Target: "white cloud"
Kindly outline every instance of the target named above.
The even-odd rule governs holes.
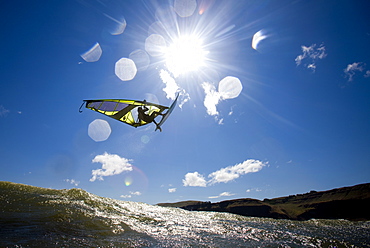
[[[344,69],[345,77],[348,77],[348,81],[352,81],[354,76],[356,73],[357,72],[362,72],[364,69],[365,64],[361,62],[355,62],[351,64],[348,64],[346,68]],[[366,77],[367,73],[367,71],[365,75]]]
[[[364,76],[364,77],[368,78],[366,77],[370,77],[370,70],[367,70]]]
[[[212,179],[208,181],[205,180],[204,176],[203,176],[197,172],[192,173],[188,173],[185,175],[185,179],[183,179],[183,186],[192,186],[205,187],[208,185],[212,185],[218,183],[227,183],[233,180],[238,178],[243,175],[260,171],[263,167],[267,165],[267,163],[264,163],[258,160],[250,159],[241,163],[218,170],[209,174],[208,177]]]
[[[170,74],[168,71],[162,69],[160,72],[160,77],[164,84],[166,85],[164,89],[163,90],[166,94],[167,98],[170,99],[174,100],[176,97],[176,92],[180,89],[175,80]]]
[[[176,81],[167,70],[162,69],[159,74],[162,81],[165,85],[166,86],[162,89],[165,93],[167,98],[170,99],[175,100],[177,94],[181,94],[181,102],[179,99],[178,104],[178,105],[181,109],[184,104],[190,100],[190,95],[182,88],[176,83]]]
[[[236,77],[231,76],[227,76],[218,82],[218,89],[216,89],[216,86],[211,83],[207,82],[203,82],[201,85],[205,93],[204,104],[206,108],[208,114],[212,116],[218,116],[217,106],[221,100],[231,99],[235,98],[239,96],[243,88],[241,81]],[[165,93],[167,98],[174,100],[178,92],[181,92],[182,97],[182,101],[179,105],[180,109],[190,98],[189,94],[182,88],[178,85],[176,81],[167,70],[162,69],[159,74],[162,81],[166,86],[162,89]],[[218,123],[222,125],[222,121]],[[215,119],[218,121],[218,118]]]
[[[0,107],[0,117],[5,117],[10,111],[6,109],[5,110],[5,106],[4,108],[1,104]]]
[[[302,64],[302,60],[303,61],[307,62],[302,65],[315,72],[316,68],[316,62],[318,59],[322,59],[326,57],[328,53],[325,53],[325,47],[322,43],[318,48],[316,48],[317,44],[312,44],[311,46],[307,47],[302,45],[301,47],[303,54],[297,56],[295,60],[297,65],[298,66]]]
[[[119,197],[124,198],[132,198],[132,196],[140,196],[142,193],[138,191],[132,192],[131,190],[128,195],[122,195]]]
[[[302,60],[306,57],[302,55],[298,55],[300,56],[297,56],[295,60],[297,65],[300,65]]]
[[[97,155],[92,161],[92,162],[97,163],[102,163],[102,169],[92,170],[92,178],[90,179],[91,183],[97,179],[102,181],[104,176],[111,176],[120,174],[125,171],[132,171],[132,165],[129,163],[131,160],[125,158],[121,158],[121,157],[115,154],[109,154],[105,152],[103,155]]]
[[[201,83],[205,93],[204,105],[207,109],[207,113],[212,116],[218,116],[219,112],[217,110],[217,106],[221,100],[231,99],[235,98],[239,96],[243,88],[242,84],[238,78],[230,76],[227,76],[221,80],[218,84],[218,92],[214,85],[208,82]],[[221,120],[218,124],[222,124]]]
[[[260,171],[266,164],[262,163],[261,161],[250,159],[236,165],[223,168],[215,172],[211,173],[208,177],[212,178],[211,179],[208,184],[222,183],[220,182],[226,183],[240,177],[242,175],[246,174]]]
[[[207,198],[213,199],[222,197],[226,197],[236,195],[229,192],[224,192],[222,193],[217,196],[211,196]]]
[[[130,194],[128,195],[122,195],[119,197],[124,198],[131,198],[133,196]]]
[[[202,85],[206,95],[204,101],[204,106],[206,107],[208,115],[217,115],[219,114],[217,110],[217,105],[221,99],[221,95],[216,91],[216,87],[210,83],[206,82],[202,83]]]
[[[173,193],[176,192],[177,188],[172,188],[168,189],[169,193]]]
[[[313,70],[314,72],[316,68],[316,65],[314,64],[310,64],[306,67]]]
[[[219,195],[221,196],[231,196],[236,195],[229,192],[224,192]]]
[[[184,186],[193,186],[202,187],[206,187],[206,181],[204,177],[197,172],[193,172],[195,173],[188,173],[185,175],[185,179],[182,180]]]
[[[317,59],[322,59],[326,57],[328,55],[325,52],[325,48],[322,43],[319,48],[318,47],[316,51],[312,56],[311,54],[311,58],[315,59],[319,58]]]
[[[63,180],[75,186],[78,186],[80,182],[73,179],[67,179]]]
[[[247,189],[246,192],[249,193],[253,191],[257,192],[261,192],[263,190],[256,188],[252,189]]]
[[[140,196],[141,194],[141,192],[137,191],[133,192],[130,192],[131,196],[132,195]]]

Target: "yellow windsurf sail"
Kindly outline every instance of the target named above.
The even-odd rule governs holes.
[[[149,110],[147,110],[146,114],[150,115],[155,112],[160,113],[169,108],[168,107],[144,101],[140,101],[119,99],[103,99],[99,100],[84,100],[85,106],[87,108],[100,113],[127,124],[135,127],[142,126],[149,123],[144,121],[138,118],[138,110],[140,107],[144,107]]]

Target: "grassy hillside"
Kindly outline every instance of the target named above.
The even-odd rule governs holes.
[[[314,218],[335,219],[364,220],[370,220],[370,183],[318,192],[314,191],[304,194],[293,195],[271,199],[266,199],[262,201],[248,198],[231,200],[214,203],[208,202],[190,201],[186,201],[174,203],[160,203],[159,206],[173,207],[177,207],[189,210],[202,211],[211,211],[228,212],[246,216],[263,217],[267,217],[281,219],[305,220]]]

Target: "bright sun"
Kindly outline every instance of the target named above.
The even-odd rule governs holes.
[[[174,40],[173,39],[173,43],[167,48],[165,53],[166,65],[169,71],[176,77],[180,75],[191,71],[195,71],[204,66],[207,52],[203,50],[202,41],[198,38],[194,36],[181,36]]]

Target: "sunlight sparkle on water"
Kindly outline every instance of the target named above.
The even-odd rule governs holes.
[[[182,74],[192,71],[196,71],[205,64],[205,60],[207,52],[203,50],[202,41],[198,38],[194,36],[181,36],[176,39],[174,39],[172,44],[167,48],[165,53],[166,65],[169,71],[176,77]]]

